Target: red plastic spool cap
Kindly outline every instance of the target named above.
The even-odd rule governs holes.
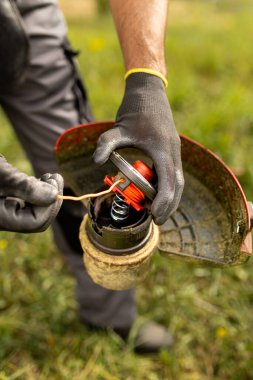
[[[137,160],[132,166],[148,181],[149,181],[150,183],[154,176],[154,173],[152,169],[147,165],[146,164],[139,160]]]
[[[145,195],[137,186],[132,183],[124,190],[122,190],[116,186],[116,187],[112,188],[115,193],[120,193],[124,198],[125,202],[133,206],[137,211],[141,211],[144,207],[140,204],[145,200]],[[154,177],[154,173],[152,169],[147,165],[138,159],[132,166],[148,181],[150,182],[153,178]],[[105,176],[107,177],[104,178],[104,182],[110,186],[114,183],[116,176],[112,177]]]

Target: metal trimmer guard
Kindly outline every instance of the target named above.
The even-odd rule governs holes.
[[[185,136],[181,136],[182,158],[185,180],[185,186],[181,201],[178,209],[160,229],[160,242],[158,246],[159,252],[169,257],[182,258],[218,266],[226,266],[240,264],[247,261],[252,252],[251,227],[250,223],[251,213],[251,204],[247,200],[239,183],[232,171],[215,155],[209,150]],[[113,127],[114,122],[100,122],[77,126],[66,131],[58,140],[55,148],[57,160],[65,180],[77,195],[93,192],[100,187],[105,176],[115,174],[115,167],[109,162],[99,169],[93,162],[92,157],[95,150],[97,141],[101,134]],[[152,161],[141,151],[130,148],[117,150],[130,164],[139,159],[152,166]]]

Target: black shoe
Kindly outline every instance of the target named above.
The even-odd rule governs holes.
[[[154,354],[158,353],[162,350],[167,350],[171,349],[174,343],[174,339],[167,329],[163,326],[153,321],[149,321],[142,326],[139,329],[134,340],[134,351],[139,354]]]

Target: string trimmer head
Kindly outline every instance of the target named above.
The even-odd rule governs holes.
[[[184,192],[178,209],[160,229],[160,241],[157,248],[159,252],[169,257],[182,258],[204,263],[220,266],[239,264],[247,261],[252,252],[251,225],[252,205],[248,202],[240,185],[235,176],[225,163],[209,150],[185,136],[181,136],[182,158],[185,180]],[[110,160],[103,167],[98,167],[93,163],[92,156],[95,150],[98,138],[104,132],[113,127],[113,122],[100,122],[82,125],[69,129],[58,140],[55,148],[57,161],[65,180],[77,195],[93,192],[100,188],[106,176],[114,179],[115,173],[115,166]],[[128,163],[132,164],[140,160],[152,168],[152,161],[141,151],[130,148],[125,148],[117,151]]]

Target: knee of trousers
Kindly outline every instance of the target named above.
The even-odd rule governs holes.
[[[79,307],[79,316],[82,322],[93,326],[111,328],[130,328],[134,322],[136,317],[135,294],[135,290],[131,289],[122,291],[118,291],[106,289],[94,283],[85,270],[84,267],[82,258],[75,255],[71,257],[69,255],[68,260],[77,281],[76,288],[76,297]]]
[[[80,321],[89,325],[108,328],[130,328],[134,322],[136,317],[135,294],[134,289],[122,291],[117,291],[106,289],[94,283],[85,270],[83,259],[83,252],[78,237],[80,222],[82,215],[80,215],[80,208],[73,208],[69,206],[62,210],[57,222],[55,222],[53,227],[56,243],[58,247],[63,253],[65,259],[76,281],[76,297],[78,304]]]

